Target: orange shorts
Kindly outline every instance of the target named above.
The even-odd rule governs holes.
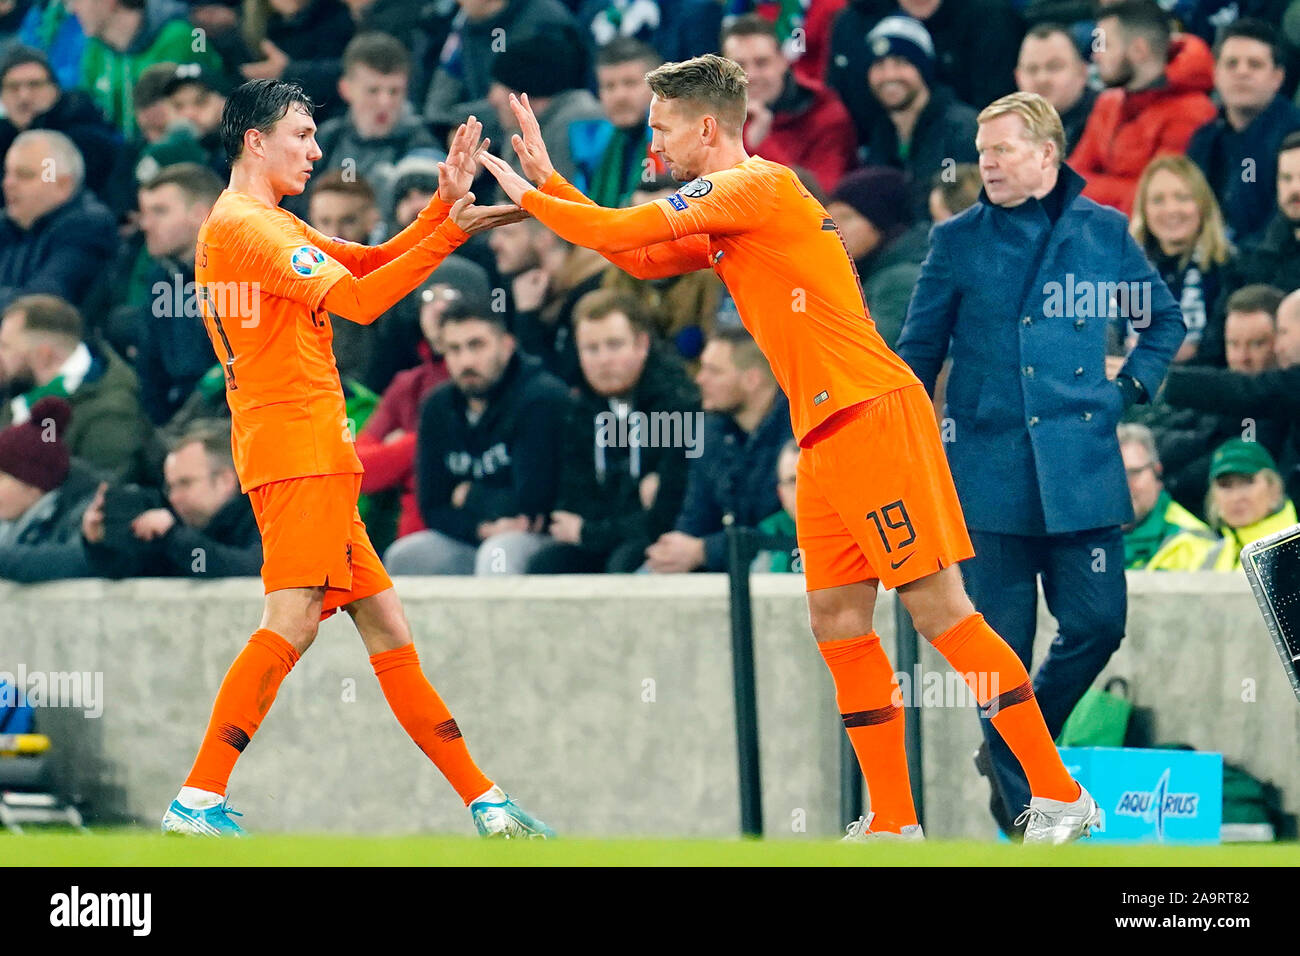
[[[265,593],[288,588],[326,586],[322,620],[340,607],[393,586],[371,543],[356,506],[362,477],[359,473],[300,477],[271,482],[249,490],[249,497],[262,538],[264,559],[262,571]]]
[[[923,387],[919,384],[898,389],[838,413],[839,419],[829,423],[829,430],[801,453],[798,465],[796,524],[808,591],[877,579],[888,589],[916,580],[974,555],[931,404]]]

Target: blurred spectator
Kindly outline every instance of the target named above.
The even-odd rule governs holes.
[[[1282,472],[1291,498],[1300,495],[1300,291],[1289,293],[1278,307],[1274,343],[1276,369],[1250,373],[1200,366],[1182,366],[1171,369],[1162,398],[1170,405],[1196,409],[1234,417],[1241,423],[1241,429],[1254,438],[1261,419],[1278,418],[1290,422],[1290,430],[1281,454]]]
[[[420,364],[397,374],[383,395],[378,406],[357,437],[356,450],[365,470],[361,491],[366,496],[392,490],[400,491],[400,510],[394,534],[400,538],[426,528],[417,501],[415,477],[415,456],[420,409],[425,397],[448,379],[449,373],[440,347],[440,322],[446,308],[453,300],[479,304],[469,306],[472,310],[487,311],[490,292],[486,275],[473,263],[453,255],[446,259],[419,291],[421,302],[418,324],[424,336],[419,350]]]
[[[483,304],[457,300],[444,306],[440,328],[441,346],[451,380],[431,393],[420,410],[416,449],[416,482],[418,502],[427,529],[399,538],[386,552],[384,563],[393,574],[522,574],[530,557],[548,544],[545,536],[536,531],[556,500],[561,429],[569,402],[563,384],[543,370],[540,361],[517,350],[500,314],[482,308]]]
[[[1295,0],[1179,0],[1180,6],[1186,9],[1181,15],[1187,32],[1195,33],[1208,43],[1214,44],[1223,31],[1244,19],[1259,20],[1276,26],[1281,25],[1282,55],[1278,62],[1284,66],[1287,74],[1282,90],[1283,94],[1288,97],[1295,93],[1300,82],[1300,13]]]
[[[27,583],[89,576],[89,569],[81,542],[81,518],[94,496],[100,478],[86,465],[70,457],[62,438],[72,412],[64,399],[48,395],[33,406],[31,419],[0,431],[0,579]]]
[[[929,217],[934,225],[944,222],[974,205],[979,199],[983,187],[977,163],[961,163],[936,175],[932,180],[932,186],[928,200]]]
[[[826,209],[838,225],[847,250],[854,261],[870,315],[886,344],[894,348],[906,317],[909,300],[928,250],[929,223],[914,222],[907,184],[901,171],[886,167],[867,167],[847,174],[833,193]]]
[[[341,113],[342,109],[336,94],[340,59],[355,30],[352,14],[339,0],[244,0],[242,35],[244,47],[235,58],[243,63],[238,69],[244,79],[277,79],[300,85],[316,105],[315,119],[320,124]]]
[[[1224,28],[1215,47],[1215,88],[1220,102],[1219,115],[1197,130],[1188,145],[1187,154],[1205,174],[1223,210],[1231,238],[1239,245],[1250,245],[1260,238],[1273,214],[1276,178],[1276,153],[1284,137],[1300,128],[1300,111],[1279,93],[1284,77],[1280,40],[1275,26],[1259,20],[1241,19]]]
[[[407,98],[410,69],[409,53],[398,41],[384,34],[371,33],[354,36],[343,54],[343,73],[337,88],[348,108],[346,114],[322,123],[315,138],[323,154],[316,171],[343,170],[345,179],[364,178],[373,190],[377,209],[386,209],[391,203],[398,162],[416,151],[438,161],[446,155],[418,117],[412,113]]]
[[[155,175],[165,166],[188,162],[210,165],[213,157],[201,146],[189,125],[180,120],[165,90],[176,74],[176,64],[160,63],[147,68],[141,75],[132,92],[136,123],[136,134],[128,139],[119,152],[105,192],[105,201],[118,221],[133,222],[137,207],[139,184]],[[225,162],[224,150],[220,158]]]
[[[206,155],[206,165],[225,182],[229,179],[230,168],[221,139],[221,119],[226,100],[233,87],[224,74],[197,64],[182,63],[178,65],[164,88],[177,121],[186,125]]]
[[[935,228],[897,350],[931,392],[946,356],[953,357],[945,411],[949,459],[977,556],[962,565],[966,586],[976,607],[1029,668],[1037,627],[1038,579],[1060,632],[1033,683],[1048,730],[1054,736],[1124,637],[1127,598],[1121,526],[1133,519],[1115,430],[1123,409],[1154,395],[1186,331],[1177,304],[1128,232],[1124,217],[1081,196],[1085,183],[1062,160],[1065,134],[1053,106],[1036,93],[1014,93],[993,103],[979,115],[978,144],[985,197],[974,209]],[[1029,803],[1029,789],[1020,766],[989,721],[982,717],[993,781],[995,818],[1006,832],[1014,829],[1014,810]],[[1104,373],[1109,314],[1119,309],[1141,326],[1139,340],[1113,383]],[[1111,289],[1143,290],[1111,305]]]
[[[108,124],[86,94],[76,89],[65,91],[60,89],[45,54],[32,48],[19,46],[10,49],[0,60],[0,106],[4,115],[0,122],[0,157],[6,152],[19,133],[29,129],[46,129],[62,132],[78,147],[85,163],[86,187],[96,194],[102,194],[121,144],[121,135]]]
[[[154,260],[148,307],[141,310],[135,368],[140,380],[140,403],[151,421],[160,426],[168,422],[214,362],[214,353],[199,310],[194,275],[198,231],[225,186],[209,168],[194,163],[167,167],[141,187],[141,226],[149,256]]]
[[[379,213],[374,192],[364,176],[348,175],[336,168],[326,172],[310,184],[307,221],[313,228],[327,236],[369,246],[379,219]],[[388,382],[373,383],[369,373],[372,362],[378,358],[379,323],[385,320],[384,316],[375,322],[365,325],[349,322],[338,323],[334,326],[332,348],[340,374],[360,379],[364,385],[382,390]]]
[[[566,35],[581,54],[581,62],[574,64],[547,63],[541,69],[578,70],[585,86],[588,67],[588,43],[585,32],[561,0],[457,0],[460,9],[440,55],[440,61],[423,108],[424,119],[437,127],[454,128],[469,112],[481,112],[481,104],[469,105],[486,99],[494,78],[491,72],[494,61],[501,51],[500,37],[509,37],[509,47],[534,34]],[[555,145],[547,139],[548,148]]]
[[[136,374],[111,348],[82,341],[82,318],[74,307],[52,295],[29,295],[12,301],[0,312],[0,382],[5,385],[12,400],[0,404],[0,425],[20,424],[31,418],[31,409],[40,398],[51,395],[67,399],[72,408],[72,421],[62,434],[69,452],[92,466],[122,480],[132,480],[139,475],[151,432],[139,404]]]
[[[934,48],[923,26],[908,17],[891,16],[881,20],[868,37],[867,83],[886,113],[874,123],[866,141],[865,164],[894,166],[903,169],[911,179],[915,215],[926,214],[928,184],[932,176],[954,162],[973,162],[978,158],[975,151],[976,113],[970,106],[957,100],[946,86],[934,86]]]
[[[1079,143],[1070,154],[1069,163],[1088,182],[1083,195],[1129,214],[1139,174],[1157,154],[1184,152],[1194,131],[1214,117],[1215,109],[1207,94],[1213,81],[1213,58],[1207,45],[1191,34],[1172,37],[1167,16],[1150,0],[1132,0],[1107,7],[1098,21],[1099,42],[1094,45],[1093,60],[1107,89],[1098,98]]]
[[[662,160],[650,150],[651,132],[648,125],[648,111],[652,94],[644,78],[646,73],[659,65],[663,60],[653,48],[630,38],[618,38],[601,47],[596,60],[597,87],[604,118],[574,122],[568,132],[575,171],[574,184],[598,205],[614,208],[626,205],[632,193],[645,185],[647,179],[665,171]]]
[[[510,282],[514,332],[523,350],[542,359],[544,366],[568,385],[577,384],[581,378],[573,330],[573,312],[576,302],[587,293],[599,287],[606,262],[598,253],[565,242],[534,219],[491,229],[487,242],[495,255],[498,273]]]
[[[1130,417],[1149,425],[1154,432],[1164,467],[1165,485],[1174,498],[1189,510],[1199,514],[1203,510],[1212,450],[1230,437],[1242,437],[1244,424],[1241,415],[1170,405],[1167,390],[1155,403],[1130,411]],[[1275,368],[1276,313],[1284,295],[1273,287],[1257,285],[1241,288],[1229,298],[1226,332],[1229,371],[1255,377]],[[1275,454],[1283,453],[1290,425],[1285,418],[1270,414],[1254,420],[1249,429],[1254,438]]]
[[[1148,565],[1149,570],[1190,570],[1239,571],[1241,551],[1247,544],[1294,526],[1298,520],[1294,504],[1287,494],[1273,458],[1260,444],[1239,439],[1228,440],[1215,450],[1210,473],[1211,486],[1206,508],[1208,523],[1223,536],[1218,541],[1195,532],[1183,532],[1170,539],[1153,557]]]
[[[1206,524],[1174,500],[1161,481],[1163,470],[1152,431],[1144,425],[1128,423],[1118,426],[1117,437],[1124,464],[1134,515],[1133,521],[1123,526],[1126,570],[1146,569],[1152,558],[1166,542],[1179,533],[1188,532],[1212,539],[1216,537]]]
[[[65,134],[49,130],[28,130],[17,136],[4,157],[4,217],[0,224],[0,310],[19,296],[32,293],[51,293],[80,305],[102,266],[112,259],[117,233],[110,213],[84,186],[84,165],[78,149]]]
[[[79,21],[62,0],[36,0],[25,12],[18,36],[18,43],[39,49],[47,54],[59,86],[66,90],[77,89],[82,81],[81,65],[87,40]]]
[[[802,166],[814,175],[824,190],[833,190],[844,173],[855,164],[857,141],[851,118],[834,93],[818,83],[797,77],[784,57],[774,25],[759,14],[745,14],[723,27],[720,43],[721,53],[743,67],[748,79],[747,117],[743,137],[747,152],[789,166]]]
[[[1037,93],[1047,99],[1060,115],[1066,138],[1066,154],[1070,154],[1078,143],[1097,99],[1098,92],[1089,85],[1089,68],[1073,38],[1066,28],[1053,24],[1042,24],[1032,28],[1026,35],[1021,46],[1015,72],[1017,87],[1020,91]]]
[[[438,160],[426,155],[410,155],[399,161],[393,168],[392,206],[390,210],[386,210],[382,226],[384,236],[391,237],[411,224],[438,190]]]
[[[827,82],[838,93],[857,125],[860,142],[866,143],[880,112],[862,82],[871,62],[876,56],[869,34],[884,17],[900,13],[922,22],[936,52],[935,83],[950,87],[958,99],[974,109],[980,109],[999,96],[1014,90],[1013,70],[1025,25],[1008,0],[851,0],[833,21]]]
[[[81,87],[87,91],[109,121],[130,138],[136,131],[132,93],[135,83],[146,68],[157,63],[198,63],[209,69],[219,70],[222,64],[216,54],[192,36],[186,5],[176,0],[68,0],[68,7],[77,17],[88,39],[82,63]]]
[[[663,534],[645,551],[648,569],[660,573],[683,573],[697,570],[726,571],[729,554],[723,516],[729,515],[742,527],[754,528],[780,506],[773,479],[780,450],[791,438],[789,406],[760,350],[744,328],[728,328],[716,331],[703,352],[697,377],[704,414],[699,456],[690,461],[684,502],[673,531]]]
[[[643,563],[647,546],[671,529],[684,501],[690,439],[700,440],[698,393],[678,361],[652,345],[648,323],[634,297],[601,289],[582,298],[576,308],[575,327],[583,378],[562,433],[560,488],[548,528],[554,542],[535,555],[528,564],[529,573],[633,572]]]
[[[1287,292],[1300,288],[1300,131],[1289,134],[1283,141],[1277,154],[1277,212],[1257,245],[1241,252],[1225,272],[1220,299],[1221,303],[1238,288],[1253,284],[1268,284]],[[1224,360],[1222,340],[1215,337],[1216,326],[1212,323],[1209,329],[1210,334],[1202,345],[1198,359],[1221,366]],[[1223,312],[1222,304],[1216,311]]]
[[[1151,160],[1139,179],[1129,230],[1181,306],[1187,333],[1173,361],[1178,364],[1194,358],[1207,328],[1208,313],[1218,300],[1223,273],[1235,253],[1226,236],[1222,213],[1202,173],[1187,157],[1168,155]],[[1222,336],[1221,328],[1211,335]]]
[[[206,421],[196,424],[173,443],[163,465],[167,506],[150,507],[131,516],[130,498],[124,502],[125,510],[113,506],[114,489],[102,484],[82,519],[82,535],[92,575],[109,578],[186,576],[205,577],[257,576],[263,561],[261,535],[247,495],[241,492],[231,452],[229,423],[220,421]],[[119,519],[124,525],[118,532],[114,526]]]
[[[574,124],[584,124],[605,118],[602,106],[586,88],[586,58],[580,42],[563,33],[546,33],[511,41],[496,57],[491,66],[491,84],[488,97],[502,132],[502,153],[519,169],[518,159],[512,148],[504,149],[509,135],[517,131],[518,125],[509,103],[509,94],[527,94],[556,171],[570,181],[577,175],[570,131]]]
[[[698,359],[708,336],[715,327],[715,320],[724,288],[713,270],[698,270],[674,276],[650,279],[638,279],[611,264],[604,271],[601,283],[602,288],[619,290],[636,296],[640,301],[643,311],[651,317],[656,337],[670,343],[681,358],[688,361]],[[631,195],[629,205],[638,205],[655,201],[675,193],[680,185],[665,172]]]
[[[758,530],[764,534],[792,539],[796,538],[796,525],[795,520],[797,471],[800,449],[795,439],[791,438],[782,448],[777,458],[776,473],[776,489],[781,506],[780,510],[759,522]],[[780,573],[802,573],[802,563],[798,561],[796,551],[774,551],[760,553],[759,562],[766,556],[766,571]]]

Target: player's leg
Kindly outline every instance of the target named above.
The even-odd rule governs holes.
[[[229,778],[237,761],[267,714],[282,682],[316,636],[325,589],[293,587],[267,593],[262,622],[227,671],[214,702],[209,722],[191,771],[163,821],[164,831],[219,835],[224,832],[239,833],[239,829],[227,815],[225,799]]]
[[[814,473],[815,447],[801,453],[797,486],[797,529],[806,574],[811,629],[835,684],[837,705],[868,787],[872,832],[898,832],[917,823],[907,766],[900,695],[893,669],[872,626],[877,582],[861,551],[819,489]]]
[[[473,760],[454,717],[423,672],[403,607],[358,515],[354,517],[352,536],[352,595],[330,599],[342,602],[359,630],[384,696],[399,723],[425,755],[433,762],[466,804],[481,835],[510,837],[553,837],[551,829],[515,804],[504,791],[487,778]]]

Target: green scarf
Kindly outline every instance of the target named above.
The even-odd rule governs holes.
[[[589,196],[597,205],[609,208],[621,207],[638,185],[643,161],[646,157],[645,142],[645,131],[642,127],[629,130],[615,128],[593,176]]]

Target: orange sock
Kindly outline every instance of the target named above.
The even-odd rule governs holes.
[[[880,644],[878,636],[873,632],[864,636],[817,644],[835,682],[837,705],[868,786],[873,831],[899,832],[902,827],[917,823],[910,785],[905,748],[903,715],[894,695],[898,686],[890,663]]]
[[[1061,801],[1072,801],[1078,798],[1081,788],[1068,774],[1045,724],[1024,665],[1002,638],[989,626],[981,614],[974,613],[934,640],[933,645],[963,678],[976,696],[982,710],[992,715],[992,722],[1020,763],[1026,775],[1033,795]]]
[[[252,636],[230,667],[218,692],[207,729],[198,754],[184,785],[224,795],[234,765],[274,701],[278,688],[300,657],[296,649],[278,634],[267,629],[259,629]]]
[[[414,644],[372,655],[370,660],[390,707],[400,723],[417,745],[436,765],[466,804],[490,789],[494,785],[474,763],[457,725],[441,699],[422,671]]]

